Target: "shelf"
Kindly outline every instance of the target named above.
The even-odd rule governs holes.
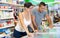
[[[15,6],[19,6],[23,7],[23,5],[17,4],[10,3],[6,2],[1,2],[0,0],[0,3],[7,4],[14,5]]]
[[[0,38],[2,37],[11,35],[13,32],[10,33],[6,35],[4,32],[4,34],[0,34]]]
[[[12,9],[0,9],[1,10],[14,10]]]
[[[56,23],[52,24],[56,27],[60,27],[60,22],[58,22]]]
[[[14,25],[9,26],[1,27],[0,28],[0,29],[7,28],[14,27]]]
[[[14,17],[9,17],[11,18],[0,18],[0,20],[9,19],[14,19]]]
[[[6,36],[6,34],[4,33],[2,34],[0,34],[0,38]]]

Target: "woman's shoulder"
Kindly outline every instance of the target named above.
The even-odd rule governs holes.
[[[24,12],[20,12],[19,15],[20,16],[22,17],[24,14]]]
[[[23,13],[24,12],[19,12],[19,15],[22,15]]]

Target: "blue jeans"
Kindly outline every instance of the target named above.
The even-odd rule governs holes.
[[[16,38],[20,38],[27,35],[27,33],[25,32],[20,32],[16,30],[14,30],[13,36]]]

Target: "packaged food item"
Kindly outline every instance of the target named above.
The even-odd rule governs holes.
[[[4,6],[1,6],[1,9],[4,9]]]
[[[10,17],[13,18],[14,18],[13,13],[14,12],[10,12]]]
[[[11,31],[12,30],[7,28],[5,31],[6,34],[10,34]]]
[[[1,9],[1,5],[0,7]]]
[[[1,10],[0,9],[0,20],[3,16],[2,17],[3,14]]]
[[[12,3],[12,0],[5,0],[9,3]]]
[[[9,24],[11,24],[11,21],[6,22]]]
[[[4,27],[8,26],[6,22],[2,23],[4,24]]]
[[[2,2],[6,2],[6,0],[2,0]]]
[[[19,4],[22,5],[24,4],[24,0],[19,0]]]
[[[13,3],[16,4],[17,4],[17,0],[13,0]]]
[[[0,23],[0,27],[3,27],[5,25],[1,24]]]
[[[8,9],[8,6],[4,6],[4,9]]]

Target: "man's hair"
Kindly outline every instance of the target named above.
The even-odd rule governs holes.
[[[33,4],[29,2],[27,3],[26,4],[25,2],[24,7],[29,8],[31,7],[29,6],[33,6]]]
[[[44,5],[42,6],[46,6],[47,5],[43,2],[40,2],[39,6]]]
[[[52,14],[54,11],[51,11]]]
[[[58,11],[55,12],[58,13]]]

